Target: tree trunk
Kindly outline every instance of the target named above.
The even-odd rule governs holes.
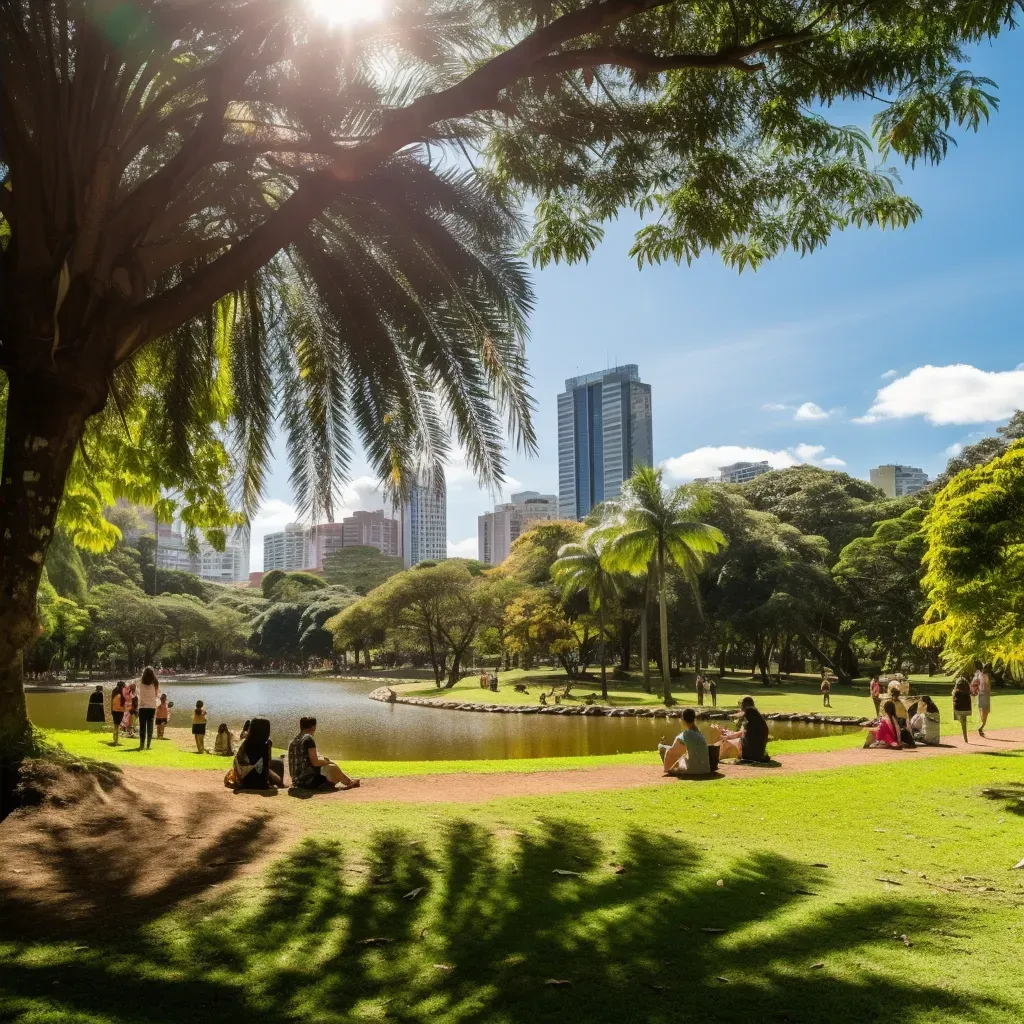
[[[600,659],[602,700],[608,701],[608,695],[606,673],[605,629],[604,628],[604,607],[602,603],[599,609],[600,649],[599,653]]]
[[[645,593],[644,602],[641,613],[640,640],[640,657],[642,673],[643,686],[644,692],[651,693],[650,670],[650,660],[648,647],[649,641],[649,598],[647,585],[645,582]]]
[[[723,643],[720,651],[719,660],[719,673],[721,678],[724,679],[726,674],[727,646]]]
[[[660,630],[661,666],[662,670],[664,703],[668,704],[672,703],[671,688],[671,675],[669,663],[669,645],[667,611],[667,583],[665,571],[663,547],[659,543],[658,560],[659,618]]]
[[[23,687],[24,651],[38,636],[37,592],[69,469],[89,415],[103,406],[106,391],[71,388],[49,373],[24,376],[10,370],[2,472],[0,476],[0,760],[7,764],[19,760],[30,733]]]

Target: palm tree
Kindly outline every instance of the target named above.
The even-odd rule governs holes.
[[[580,542],[567,544],[558,550],[558,559],[552,564],[551,573],[553,579],[560,589],[564,600],[582,593],[586,594],[591,611],[598,615],[602,699],[608,700],[606,672],[605,632],[605,606],[617,593],[615,577],[605,566],[602,559],[603,541],[598,528],[587,531]]]
[[[0,14],[0,238],[0,449],[0,694],[0,760],[15,756],[30,737],[22,683],[22,651],[36,638],[36,598],[49,539],[62,526],[79,542],[102,548],[118,536],[101,511],[118,498],[153,505],[161,522],[177,516],[191,528],[222,531],[239,525],[258,508],[277,430],[284,434],[297,503],[304,518],[330,516],[359,442],[384,485],[400,495],[416,476],[436,475],[457,443],[482,482],[494,487],[503,480],[505,430],[527,451],[535,447],[523,349],[532,297],[520,251],[524,225],[475,176],[453,170],[430,142],[408,145],[345,180],[327,174],[330,164],[423,86],[440,86],[468,24],[412,14],[397,37],[392,26],[334,33],[306,17],[302,0],[213,5],[140,0],[111,31],[88,0],[38,4],[18,0]],[[316,198],[300,213],[296,195]]]
[[[623,486],[621,500],[605,502],[604,523],[597,530],[605,541],[601,559],[608,570],[642,576],[653,570],[659,602],[663,688],[665,703],[671,702],[667,613],[667,591],[666,568],[673,563],[677,565],[696,594],[698,574],[708,556],[718,551],[726,542],[720,530],[697,519],[705,507],[700,492],[683,487],[666,490],[663,486],[663,472],[659,469],[641,466]]]

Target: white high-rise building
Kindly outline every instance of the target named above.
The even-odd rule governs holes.
[[[725,466],[720,467],[720,483],[741,484],[754,479],[758,476],[770,472],[772,467],[766,460],[757,462],[738,462]]]
[[[559,516],[582,521],[596,504],[620,496],[622,484],[640,465],[653,465],[651,386],[640,382],[638,365],[628,365],[567,379],[564,392],[558,396],[559,494]]]
[[[264,536],[264,562],[263,571],[268,572],[276,569],[286,571],[300,571],[312,566],[308,544],[308,529],[302,525],[293,523],[287,525],[283,531],[268,534]]]
[[[498,565],[508,556],[512,543],[536,521],[556,519],[558,512],[558,497],[553,494],[541,494],[533,490],[511,494],[511,502],[494,506],[494,511],[478,516],[478,560],[487,564]]]
[[[924,489],[930,482],[924,471],[918,468],[901,465],[888,464],[870,469],[870,482],[881,490],[890,498],[900,497],[912,494]]]
[[[240,529],[227,535],[224,552],[218,551],[200,535],[196,553],[190,552],[184,536],[177,525],[161,523],[157,532],[156,563],[158,568],[185,571],[214,582],[235,583],[247,580],[249,569],[249,545],[247,533]]]
[[[446,488],[444,479],[442,475],[428,486],[414,486],[401,512],[402,532],[402,552],[405,567],[412,567],[423,561],[441,561],[447,558]]]

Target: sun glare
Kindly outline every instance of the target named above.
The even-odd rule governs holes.
[[[384,0],[307,0],[309,7],[314,14],[333,26],[347,26],[377,19],[384,15]]]

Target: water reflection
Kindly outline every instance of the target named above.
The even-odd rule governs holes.
[[[215,734],[218,723],[227,722],[236,733],[244,719],[259,715],[271,719],[275,744],[285,744],[297,730],[298,717],[306,713],[318,717],[317,743],[327,754],[352,760],[418,760],[534,758],[623,753],[654,749],[660,738],[678,732],[682,724],[677,720],[620,717],[552,716],[459,712],[381,703],[366,699],[370,684],[365,681],[334,681],[262,678],[163,682],[164,687],[174,704],[171,726],[188,727],[195,701],[202,698],[208,708],[209,734]],[[83,729],[90,688],[60,693],[29,693],[29,716],[42,728]],[[823,736],[843,732],[843,727],[818,723],[772,722],[772,734],[779,739]]]

